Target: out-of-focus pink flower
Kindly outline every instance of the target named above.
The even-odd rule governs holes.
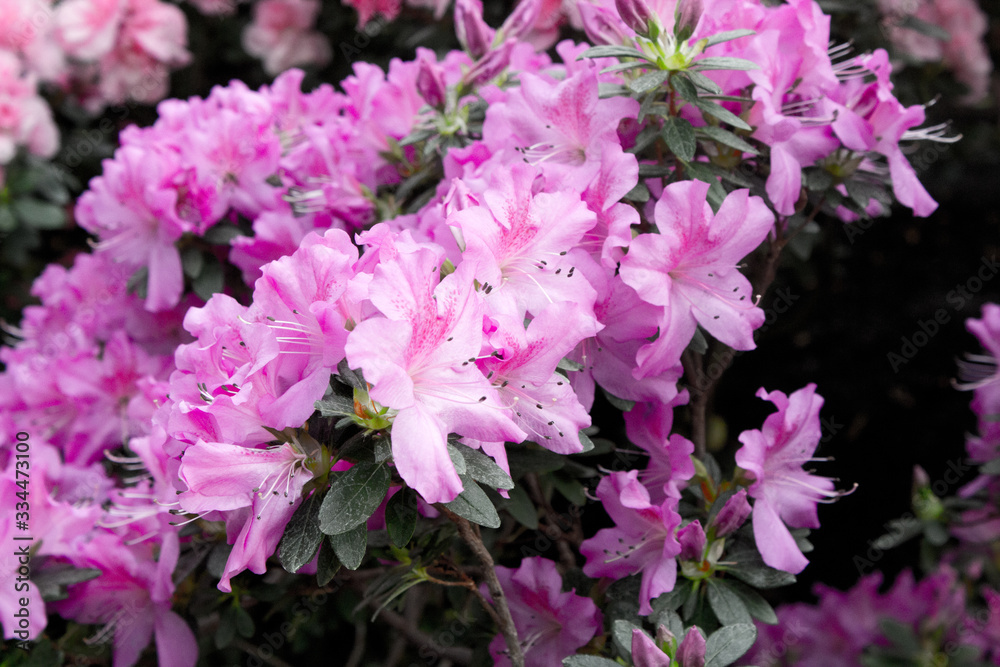
[[[954,71],[957,79],[968,87],[969,91],[963,101],[971,104],[982,99],[988,92],[992,63],[984,40],[988,30],[988,18],[975,0],[880,0],[879,5],[888,37],[897,51],[908,60],[920,62],[943,61],[946,66]],[[944,40],[902,25],[908,15],[943,29],[950,37]]]
[[[32,153],[44,157],[52,157],[58,148],[59,138],[48,104],[37,93],[35,76],[23,72],[21,60],[13,53],[0,49],[0,166],[12,160],[20,146]]]
[[[313,30],[320,8],[319,0],[262,0],[254,6],[253,21],[246,29],[243,36],[244,47],[250,54],[263,59],[265,70],[271,74],[277,74],[293,66],[324,65],[331,57],[330,45],[323,35]]]

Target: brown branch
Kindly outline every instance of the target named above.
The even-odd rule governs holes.
[[[691,417],[691,439],[695,446],[695,456],[703,460],[707,450],[707,428],[708,406],[720,379],[735,357],[734,350],[715,340],[709,347],[710,354],[702,355],[688,350],[681,356],[684,372],[692,389],[689,408]],[[816,204],[801,226],[796,229],[790,234],[786,234],[786,218],[778,217],[775,222],[775,237],[770,240],[767,253],[758,266],[757,274],[751,281],[756,295],[763,296],[774,282],[782,251],[787,244],[815,219],[825,203],[824,196]],[[707,358],[709,365],[717,361],[723,365],[718,373],[708,373],[705,364]]]
[[[524,667],[525,663],[520,641],[502,588],[495,572],[495,564],[490,553],[482,541],[478,528],[440,504],[435,506],[452,521],[456,524],[459,534],[466,543],[483,566],[483,575],[488,588],[493,599],[493,606],[496,612],[499,628],[504,637],[507,647],[507,653],[513,667]]]

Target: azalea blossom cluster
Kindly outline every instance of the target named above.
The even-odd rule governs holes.
[[[739,663],[774,667],[780,665],[798,665],[812,667],[831,664],[832,655],[839,664],[861,664],[882,654],[900,659],[946,659],[964,664],[1000,664],[1000,636],[997,621],[1000,617],[1000,592],[986,588],[982,600],[973,611],[968,608],[967,594],[955,570],[945,567],[917,583],[909,570],[900,574],[890,589],[880,592],[883,577],[878,572],[864,577],[849,591],[843,592],[821,585],[816,586],[817,605],[791,604],[778,607],[778,625],[759,625],[760,640]]]
[[[981,101],[989,93],[990,77],[993,69],[985,39],[988,29],[988,18],[975,0],[879,0],[879,8],[882,13],[885,32],[893,47],[904,60],[916,63],[940,63],[955,72],[956,78],[969,89],[964,101],[971,104]],[[945,34],[927,34],[907,24],[913,18],[941,31]]]
[[[494,31],[474,0],[458,0],[454,17],[462,51],[392,62],[387,71],[360,62],[340,85],[303,92],[303,72],[292,69],[256,92],[236,81],[202,99],[162,101],[155,125],[122,131],[121,146],[76,205],[77,222],[96,237],[93,253],[80,255],[71,269],[49,268],[34,286],[42,305],[27,309],[16,346],[4,349],[0,407],[5,497],[17,493],[12,445],[23,431],[39,440],[32,487],[33,529],[46,531],[41,569],[73,566],[80,574],[49,608],[69,619],[105,626],[97,638],[114,637],[117,665],[133,665],[153,638],[162,664],[193,665],[198,652],[190,628],[171,608],[179,558],[193,549],[193,535],[229,544],[216,586],[227,594],[242,571],[265,574],[277,554],[288,571],[319,570],[330,549],[352,570],[363,560],[368,522],[384,523],[400,549],[411,539],[393,520],[394,499],[414,496],[427,519],[443,514],[469,535],[469,520],[496,529],[501,521],[482,485],[502,499],[516,493],[511,451],[568,456],[593,450],[591,412],[600,392],[621,409],[631,450],[649,458],[641,469],[607,471],[593,491],[614,524],[577,543],[585,576],[607,588],[636,574],[631,654],[635,664],[702,664],[716,637],[660,605],[697,598],[729,573],[787,579],[807,566],[800,529],[818,528],[817,504],[838,497],[833,481],[807,470],[819,443],[821,398],[812,383],[794,392],[758,391],[776,409],[758,429],[745,430],[725,476],[695,435],[674,431],[674,410],[688,403],[699,341],[750,351],[764,319],[759,292],[740,264],[763,244],[779,242],[810,196],[803,171],[823,172],[827,179],[815,207],[849,194],[855,201],[828,207],[845,218],[883,210],[889,192],[920,216],[935,209],[902,152],[901,140],[939,138],[937,129],[919,130],[924,108],[902,106],[892,95],[886,53],[853,56],[829,47],[829,21],[811,0],[772,6],[753,0],[647,3],[638,0],[579,5],[581,21],[598,47],[562,41],[554,58],[535,49],[543,2],[525,1]],[[490,648],[498,664],[554,665],[605,631],[605,618],[584,591],[565,593],[555,561],[527,557],[516,571],[501,567],[488,590],[503,636]],[[306,522],[314,540],[301,559],[283,538]],[[713,607],[718,624],[752,643],[753,627]],[[330,501],[361,477],[360,509]],[[0,610],[12,609],[11,587],[2,588]],[[80,43],[97,48],[96,33],[81,33]],[[360,554],[345,546],[361,530]],[[282,50],[261,33],[262,51]],[[655,638],[640,624],[656,619]]]
[[[996,437],[997,393],[997,359],[1000,352],[1000,305],[988,303],[983,306],[981,318],[968,319],[965,324],[985,348],[984,354],[969,354],[960,364],[961,389],[975,391],[971,406],[978,418],[978,433],[967,440],[968,463],[981,466],[977,477],[960,488],[956,498],[938,498],[925,472],[918,470],[915,476],[914,505],[916,521],[943,522],[946,529],[936,547],[946,544],[939,564],[918,583],[910,571],[903,572],[888,590],[882,591],[882,575],[876,572],[863,578],[846,593],[817,584],[817,605],[791,604],[777,608],[777,625],[758,624],[760,640],[741,662],[759,665],[826,665],[831,655],[857,664],[881,655],[914,658],[918,655],[943,656],[975,664],[1000,664],[1000,593],[990,576],[1000,531],[1000,497],[996,464],[1000,457],[1000,441]]]

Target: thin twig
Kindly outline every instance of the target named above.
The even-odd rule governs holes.
[[[507,645],[507,653],[513,667],[524,667],[525,663],[520,641],[502,588],[495,571],[495,564],[479,533],[478,526],[474,526],[442,505],[435,505],[438,509],[457,525],[459,534],[483,566],[483,575],[492,598],[497,618],[498,625]]]
[[[402,616],[388,609],[383,609],[380,615],[382,620],[405,636],[413,645],[424,647],[428,647],[442,657],[463,665],[470,665],[472,661],[473,651],[466,647],[448,647],[439,645],[430,637],[411,624]]]
[[[252,644],[243,638],[237,637],[232,640],[232,645],[237,648],[273,667],[293,667],[291,665],[273,654],[267,657],[257,649],[260,648]]]
[[[366,649],[367,627],[367,623],[363,619],[355,623],[355,638],[353,647],[346,663],[344,667],[359,667],[365,656]]]

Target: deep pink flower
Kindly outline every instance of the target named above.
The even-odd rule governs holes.
[[[588,559],[583,569],[589,577],[611,577],[616,579],[640,572],[642,576],[640,590],[640,614],[647,615],[653,611],[649,601],[670,590],[675,586],[677,566],[676,558],[681,549],[675,533],[682,519],[677,512],[677,499],[669,497],[660,505],[652,505],[647,489],[638,481],[638,471],[615,472],[601,480],[596,493],[617,527],[599,530],[596,535],[581,544],[580,551]]]
[[[602,614],[591,599],[575,594],[574,590],[562,593],[562,579],[553,561],[538,557],[524,558],[517,570],[496,566],[497,576],[504,591],[524,653],[526,667],[549,667],[560,664],[562,660],[587,643],[602,627]],[[497,667],[507,667],[511,663],[506,654],[506,644],[502,635],[498,635],[490,645],[490,652]]]

